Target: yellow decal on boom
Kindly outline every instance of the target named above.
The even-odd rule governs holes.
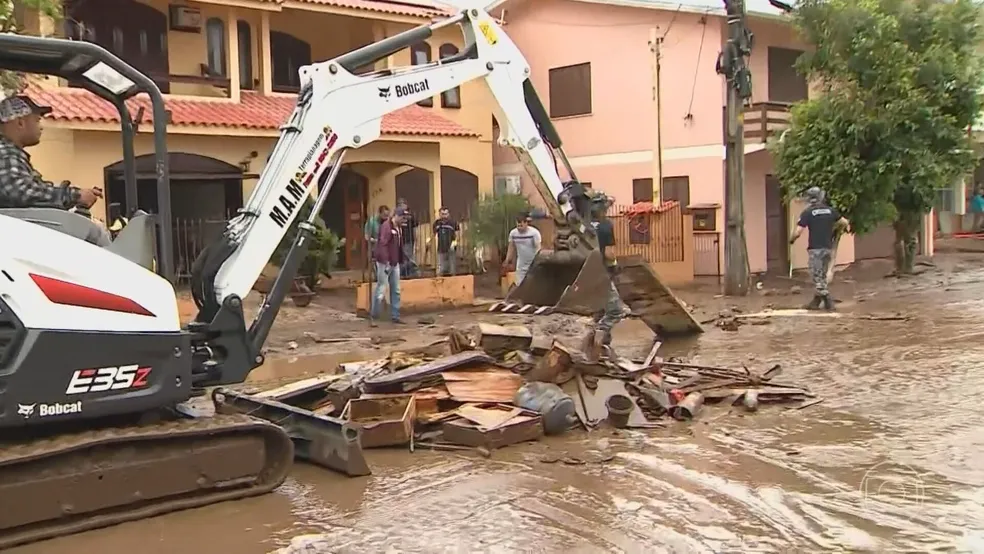
[[[479,28],[489,45],[493,46],[497,44],[498,40],[497,35],[488,23],[483,22],[479,24]]]

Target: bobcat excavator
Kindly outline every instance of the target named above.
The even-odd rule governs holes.
[[[216,242],[208,246],[193,264],[192,292],[199,311],[195,320],[182,329],[174,291],[165,102],[153,81],[99,46],[84,42],[0,34],[0,69],[66,77],[117,106],[122,122],[127,224],[108,248],[80,241],[78,215],[61,211],[56,226],[40,225],[28,215],[0,211],[0,235],[8,237],[0,254],[0,549],[172,511],[270,492],[285,480],[296,450],[328,456],[361,458],[358,428],[324,417],[333,434],[325,444],[299,441],[297,427],[285,423],[290,407],[271,402],[250,414],[224,409],[224,389],[212,390],[213,411],[192,408],[205,389],[242,383],[264,360],[262,349],[315,229],[314,222],[349,151],[378,141],[383,116],[476,79],[483,79],[495,101],[502,142],[511,146],[528,169],[559,230],[554,252],[541,256],[543,263],[580,266],[596,255],[597,242],[588,218],[592,199],[576,179],[562,182],[553,162],[562,144],[529,80],[530,67],[514,43],[481,6],[456,0],[454,16],[406,31],[332,59],[299,68],[301,87],[294,109],[249,200]],[[150,97],[158,184],[158,214],[149,215],[136,210],[133,137],[141,116],[131,118],[125,101],[141,91]],[[467,44],[460,54],[430,64],[357,75],[355,69],[373,64],[430,37],[436,30],[458,25]],[[247,325],[242,302],[318,181],[324,181],[310,216],[299,224],[296,240],[258,314]]]

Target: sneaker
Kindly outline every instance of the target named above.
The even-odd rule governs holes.
[[[394,324],[400,325],[404,325],[405,323],[402,319],[398,318],[395,318],[390,321]]]

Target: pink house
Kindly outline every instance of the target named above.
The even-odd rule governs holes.
[[[723,128],[725,91],[723,79],[714,68],[727,35],[723,0],[503,0],[490,12],[500,13],[507,30],[525,54],[532,68],[532,79],[560,133],[578,178],[615,197],[622,204],[654,199],[677,200],[695,210],[695,274],[717,274],[723,242],[724,165]],[[808,82],[792,68],[803,47],[780,12],[764,0],[746,0],[749,27],[755,35],[750,65],[753,76],[753,102],[745,108],[745,224],[752,273],[806,267],[805,243],[798,244],[789,256],[786,239],[802,205],[784,205],[765,142],[785,129],[790,104],[809,96]],[[887,227],[867,236],[841,241],[837,262],[850,263],[857,258],[891,256],[893,235]],[[535,197],[521,166],[508,149],[495,148],[494,171],[498,185],[518,183]],[[658,150],[662,150],[662,184],[652,182],[659,169]],[[659,91],[656,87],[656,57],[653,38],[659,47]]]

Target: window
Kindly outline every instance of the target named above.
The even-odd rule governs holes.
[[[166,37],[167,31],[167,15],[145,4],[131,0],[102,0],[98,2],[66,2],[65,15],[65,31],[68,38],[93,42],[109,50],[153,79],[165,94],[169,91],[169,69]],[[69,82],[70,86],[77,86],[78,82]]]
[[[441,94],[441,106],[444,108],[452,108],[457,109],[461,108],[460,87],[456,87],[446,91]],[[439,51],[439,55],[442,60],[458,54],[459,50],[454,44],[447,43],[440,46]]]
[[[251,29],[249,23],[240,19],[237,23],[238,45],[238,59],[240,74],[240,88],[246,90],[252,90],[254,86],[252,71],[252,52]]]
[[[665,202],[674,200],[679,202],[681,207],[687,207],[690,203],[690,189],[689,176],[672,176],[662,178],[663,188],[661,192],[661,200]]]
[[[809,86],[805,77],[797,72],[795,68],[796,61],[805,52],[797,50],[774,47],[769,47],[767,52],[769,101],[792,103],[808,99]]]
[[[590,114],[592,110],[591,77],[591,71],[590,62],[574,65],[549,69],[549,109],[551,118],[558,118]]]
[[[411,57],[412,65],[425,65],[431,63],[432,59],[432,54],[430,45],[423,41],[411,46]],[[426,107],[433,107],[433,98],[427,98],[417,103],[419,106]]]
[[[226,76],[226,48],[225,25],[221,19],[217,18],[209,18],[206,23],[207,59],[207,63],[210,74],[214,76]]]
[[[633,179],[632,183],[633,197],[633,203],[646,202],[653,202],[653,178],[643,178],[641,179]]]
[[[271,31],[270,35],[271,45],[271,53],[273,69],[273,91],[278,92],[298,92],[300,87],[299,76],[298,72],[300,67],[311,64],[311,49],[309,44],[286,33]]]

